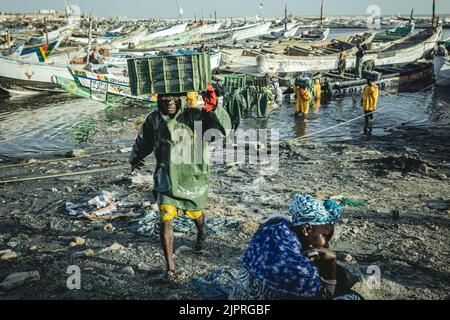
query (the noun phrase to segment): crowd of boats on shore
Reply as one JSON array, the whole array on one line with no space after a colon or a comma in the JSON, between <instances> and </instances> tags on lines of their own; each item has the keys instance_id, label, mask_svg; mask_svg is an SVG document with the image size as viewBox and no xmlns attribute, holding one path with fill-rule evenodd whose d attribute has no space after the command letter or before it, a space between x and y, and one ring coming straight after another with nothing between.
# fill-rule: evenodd
<instances>
[{"instance_id":1,"label":"crowd of boats on shore","mask_svg":"<svg viewBox=\"0 0 450 320\"><path fill-rule=\"evenodd\" d=\"M67 91L93 100L106 101L108 95L134 101L147 101L152 98L147 96L138 97L131 95L126 60L136 57L146 57L163 54L183 54L195 52L209 52L212 70L216 73L240 73L281 77L303 73L322 73L327 75L342 87L360 82L349 74L339 75L332 72L337 69L341 51L347 51L347 69L355 68L357 46L362 45L366 50L366 71L382 73L377 80L390 79L415 79L429 74L433 69L431 62L434 56L434 70L437 84L450 85L450 64L448 56L433 54L440 43L449 49L450 39L442 40L442 29L449 21L436 19L428 20L428 26L420 25L424 29L418 30L418 21L412 17L405 19L382 19L383 26L390 26L390 29L372 31L367 28L356 34L329 39L330 27L358 27L359 20L326 19L300 19L288 16L286 11L285 17L271 20L192 20L188 21L146 20L123 21L99 19L92 17L75 17L69 12L62 18L39 20L19 19L13 16L0 22L0 87L12 95L45 91ZM429 62L419 62L425 58L429 58ZM425 23L423 18L419 23Z\"/></svg>"}]
</instances>

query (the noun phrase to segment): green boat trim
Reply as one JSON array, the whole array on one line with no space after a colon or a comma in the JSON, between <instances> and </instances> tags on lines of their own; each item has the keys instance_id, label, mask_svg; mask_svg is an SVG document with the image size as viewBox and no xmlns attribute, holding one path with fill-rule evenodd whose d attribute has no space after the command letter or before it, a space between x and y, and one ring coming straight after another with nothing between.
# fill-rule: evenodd
<instances>
[{"instance_id":1,"label":"green boat trim","mask_svg":"<svg viewBox=\"0 0 450 320\"><path fill-rule=\"evenodd\" d=\"M109 92L95 92L87 88L82 86L76 78L72 79L68 79L63 77L55 76L53 81L57 84L68 93L83 98L90 100L97 101L103 103L109 107L117 107L124 104L131 105L142 105L149 106L152 108L157 108L157 102L155 101L148 102L141 99L135 98L126 97L118 95L113 94Z\"/></svg>"},{"instance_id":2,"label":"green boat trim","mask_svg":"<svg viewBox=\"0 0 450 320\"><path fill-rule=\"evenodd\" d=\"M385 42L396 41L409 36L414 32L415 27L414 23L408 23L406 24L401 24L399 25L394 29L389 30L379 33L376 34L373 40L374 43Z\"/></svg>"}]
</instances>

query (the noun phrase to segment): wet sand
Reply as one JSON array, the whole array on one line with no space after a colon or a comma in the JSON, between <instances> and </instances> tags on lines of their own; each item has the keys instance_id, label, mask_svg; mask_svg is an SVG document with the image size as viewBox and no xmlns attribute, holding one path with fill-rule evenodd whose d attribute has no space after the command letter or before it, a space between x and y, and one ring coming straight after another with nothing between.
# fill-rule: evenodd
<instances>
[{"instance_id":1,"label":"wet sand","mask_svg":"<svg viewBox=\"0 0 450 320\"><path fill-rule=\"evenodd\" d=\"M41 279L0 294L1 299L193 299L200 297L188 288L187 282L200 276L205 276L220 268L236 266L247 244L256 230L261 219L274 214L286 214L289 201L294 193L310 193L318 197L344 197L367 203L366 207L345 207L342 222L335 233L332 248L347 254L348 265L363 271L370 265L380 266L382 288L370 290L363 282L356 286L369 299L448 299L450 274L448 249L450 200L448 155L450 151L449 126L436 124L432 126L402 126L386 135L335 142L304 141L284 142L280 144L280 171L274 176L260 176L263 167L247 165L216 166L212 168L207 217L220 217L241 223L236 227L207 238L205 252L199 254L192 252L195 237L176 233L175 246L175 261L180 274L176 284L163 281L164 260L158 239L138 236L129 229L130 218L98 222L68 219L63 207L66 201L81 202L106 190L127 201L152 201L151 186L143 179L126 179L127 170L118 170L93 174L0 185L0 250L11 250L10 258L0 262L0 282L11 273L38 270ZM82 158L51 157L64 161L23 165L24 159L2 158L0 169L1 180L95 169L126 164L128 153L124 150ZM81 267L81 290L67 290L67 268L70 264ZM143 174L151 179L153 166L149 158ZM75 236L84 238L85 244L69 246ZM106 223L111 223L115 231L105 230ZM115 243L124 246L105 250ZM132 209L135 214L143 213L144 209ZM3 167L17 163L18 167Z\"/></svg>"}]
</instances>

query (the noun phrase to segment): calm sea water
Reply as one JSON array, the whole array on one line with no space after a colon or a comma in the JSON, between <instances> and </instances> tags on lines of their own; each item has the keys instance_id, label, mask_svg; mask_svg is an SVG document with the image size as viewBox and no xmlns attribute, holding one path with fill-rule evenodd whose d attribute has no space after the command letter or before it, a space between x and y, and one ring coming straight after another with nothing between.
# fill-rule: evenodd
<instances>
[{"instance_id":1,"label":"calm sea water","mask_svg":"<svg viewBox=\"0 0 450 320\"><path fill-rule=\"evenodd\" d=\"M10 156L57 152L79 147L88 148L93 145L78 143L74 137L74 125L78 125L91 121L107 121L112 125L119 125L131 117L148 113L148 108L122 107L115 111L113 115L107 113L104 105L97 102L76 98L66 94L52 94L13 98L0 95L0 154ZM316 135L316 139L331 140L355 138L361 135L364 123L362 119L342 124L363 114L359 105L360 96L349 96L333 100L313 110L307 123L293 117L293 104L284 104L272 112L267 120L246 119L242 125L243 128L268 128L279 129L281 139L298 137L341 124L332 129ZM379 100L380 111L376 113L373 134L380 135L403 124L423 124L450 121L450 92L448 88L419 86L408 92L388 94L383 93ZM104 139L96 144L105 145L128 145L132 143L135 130L123 130L110 139ZM336 29L331 32L330 37L358 32L363 30ZM450 30L445 30L445 37L450 37Z\"/></svg>"}]
</instances>

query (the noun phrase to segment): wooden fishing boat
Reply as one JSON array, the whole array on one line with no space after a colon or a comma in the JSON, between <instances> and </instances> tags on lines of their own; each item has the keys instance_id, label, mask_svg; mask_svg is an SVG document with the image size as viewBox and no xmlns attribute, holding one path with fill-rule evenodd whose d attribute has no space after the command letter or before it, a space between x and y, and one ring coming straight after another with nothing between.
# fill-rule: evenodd
<instances>
[{"instance_id":1,"label":"wooden fishing boat","mask_svg":"<svg viewBox=\"0 0 450 320\"><path fill-rule=\"evenodd\" d=\"M59 87L52 82L52 76L56 75L61 77L70 79L72 77L66 66L46 63L37 62L0 56L0 87L5 90L16 94L23 93L49 91L61 91Z\"/></svg>"},{"instance_id":2,"label":"wooden fishing boat","mask_svg":"<svg viewBox=\"0 0 450 320\"><path fill-rule=\"evenodd\" d=\"M232 40L234 41L238 41L253 38L255 38L268 33L269 30L272 23L270 22L262 22L264 23L259 23L239 28L233 30L232 36Z\"/></svg>"},{"instance_id":3,"label":"wooden fishing boat","mask_svg":"<svg viewBox=\"0 0 450 320\"><path fill-rule=\"evenodd\" d=\"M187 28L188 24L189 23L185 23L181 24L178 24L173 26L165 27L158 29L151 33L147 34L142 37L141 42L145 43L146 42L159 38L176 35L177 34L185 32Z\"/></svg>"},{"instance_id":4,"label":"wooden fishing boat","mask_svg":"<svg viewBox=\"0 0 450 320\"><path fill-rule=\"evenodd\" d=\"M130 104L151 106L155 107L157 102L157 95L147 96L135 96L131 94L131 91L128 78L123 76L107 74L98 74L91 72L69 68L72 78L68 79L64 77L56 76L52 77L53 84L57 85L67 92L83 98L104 103L111 106L116 106L120 104Z\"/></svg>"},{"instance_id":5,"label":"wooden fishing boat","mask_svg":"<svg viewBox=\"0 0 450 320\"><path fill-rule=\"evenodd\" d=\"M373 37L373 33L368 32L349 36L343 36L335 39L323 41L316 44L310 44L300 43L294 39L290 39L277 41L267 45L260 49L253 50L245 49L221 49L222 53L222 57L221 68L248 67L256 67L261 64L262 70L265 70L265 60L258 62L259 59L268 59L282 63L278 69L287 70L291 70L288 62L292 61L296 62L301 61L301 66L293 66L293 68L303 71L308 71L313 70L325 62L333 66L337 65L337 60L342 48L349 53L356 52L356 45L359 43L365 44L370 42ZM292 72L290 71L278 71L281 72ZM271 71L263 71L264 73Z\"/></svg>"},{"instance_id":6,"label":"wooden fishing boat","mask_svg":"<svg viewBox=\"0 0 450 320\"><path fill-rule=\"evenodd\" d=\"M438 43L439 45L443 45L447 51L447 55L435 52L433 59L434 72L434 76L436 80L436 84L439 86L450 86L450 58L448 54L450 50L450 38L445 40Z\"/></svg>"},{"instance_id":7,"label":"wooden fishing boat","mask_svg":"<svg viewBox=\"0 0 450 320\"><path fill-rule=\"evenodd\" d=\"M318 46L313 46L315 50L307 49L297 46L289 47L286 51L284 55L271 54L261 55L257 57L258 72L262 73L273 72L286 72L284 73L315 71L333 70L337 69L338 60L340 49L343 48L349 53L347 60L347 68L355 67L356 63L356 58L354 54L357 51L355 47L357 43L370 43L374 35L363 42L358 41L353 43L335 42L334 45ZM372 60L375 66L391 65L409 63L416 61L424 56L427 52L433 48L435 43L442 36L442 27L436 29L426 29L400 42L381 50L367 51L365 57L365 61Z\"/></svg>"}]
</instances>

